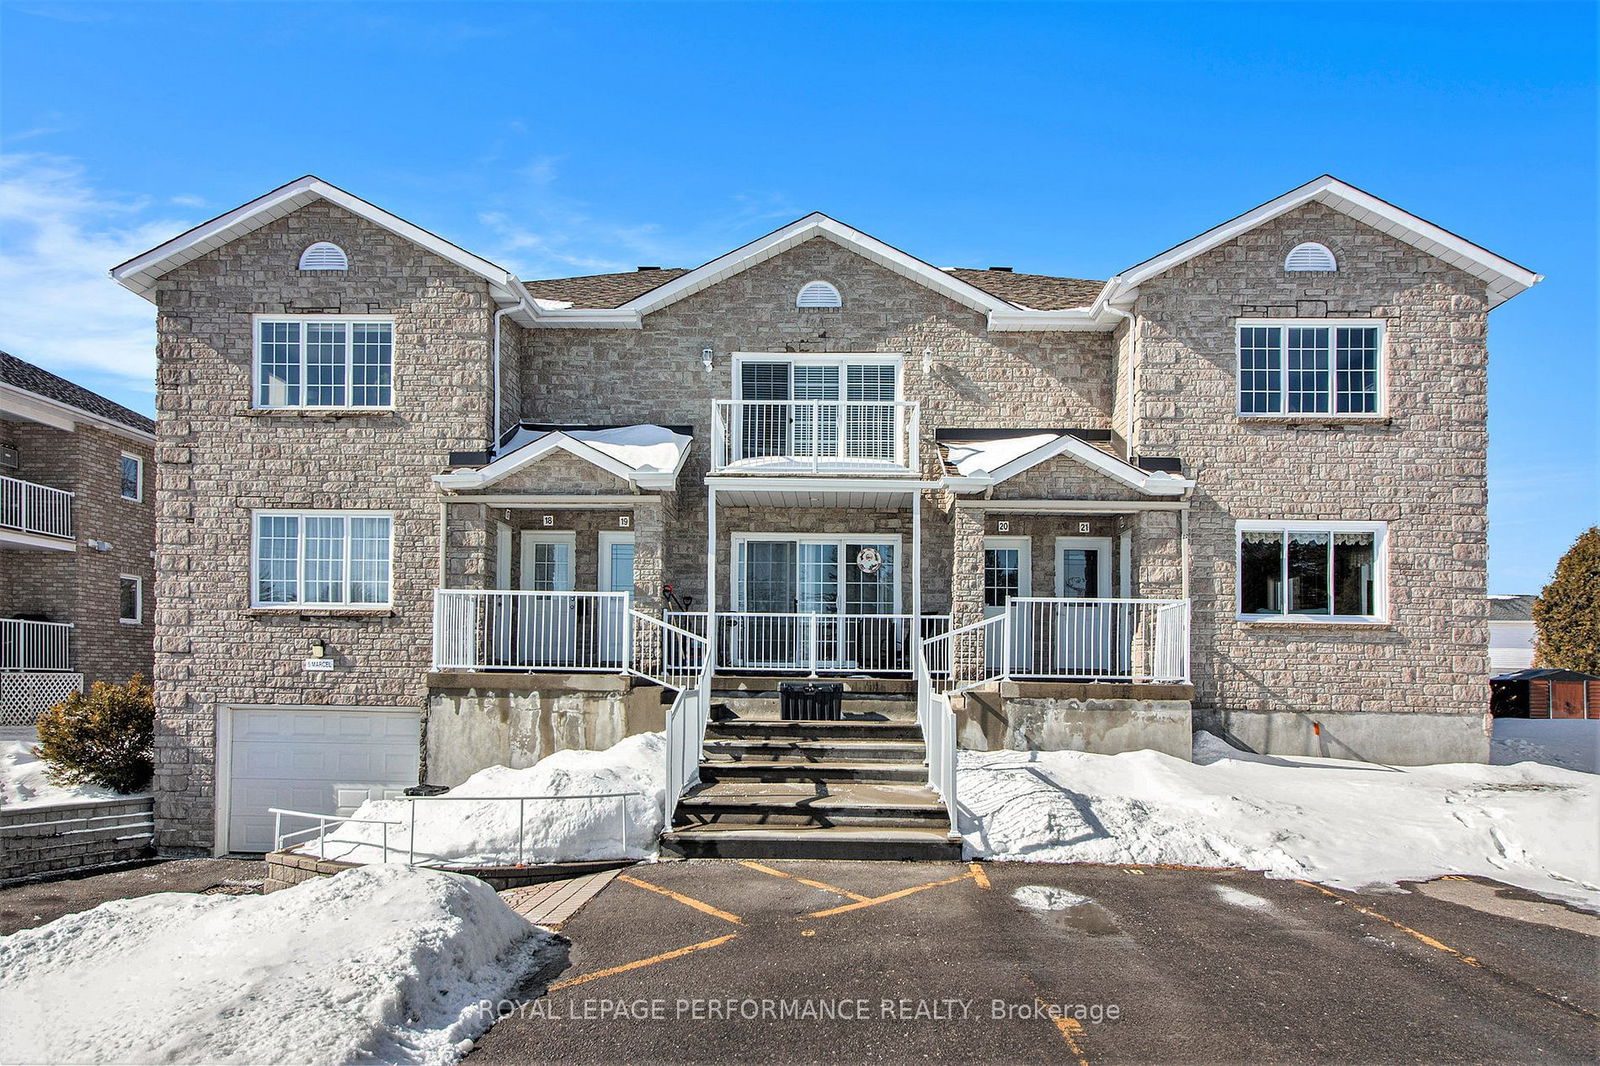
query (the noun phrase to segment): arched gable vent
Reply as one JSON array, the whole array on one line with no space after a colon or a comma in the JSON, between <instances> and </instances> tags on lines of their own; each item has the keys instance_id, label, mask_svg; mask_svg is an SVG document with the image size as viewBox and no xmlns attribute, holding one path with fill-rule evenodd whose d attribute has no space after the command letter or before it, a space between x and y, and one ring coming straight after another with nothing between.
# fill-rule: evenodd
<instances>
[{"instance_id":1,"label":"arched gable vent","mask_svg":"<svg viewBox=\"0 0 1600 1066\"><path fill-rule=\"evenodd\" d=\"M1318 272L1337 272L1337 263L1334 255L1325 245L1314 242L1305 242L1293 248L1287 256L1284 266L1285 271Z\"/></svg>"},{"instance_id":2,"label":"arched gable vent","mask_svg":"<svg viewBox=\"0 0 1600 1066\"><path fill-rule=\"evenodd\" d=\"M808 283L802 287L797 296L796 303L797 308L838 308L842 306L842 298L836 287L826 281L817 280Z\"/></svg>"},{"instance_id":3,"label":"arched gable vent","mask_svg":"<svg viewBox=\"0 0 1600 1066\"><path fill-rule=\"evenodd\" d=\"M312 244L303 251L299 261L299 270L348 270L348 263L346 255L340 247L330 242L317 242Z\"/></svg>"}]
</instances>

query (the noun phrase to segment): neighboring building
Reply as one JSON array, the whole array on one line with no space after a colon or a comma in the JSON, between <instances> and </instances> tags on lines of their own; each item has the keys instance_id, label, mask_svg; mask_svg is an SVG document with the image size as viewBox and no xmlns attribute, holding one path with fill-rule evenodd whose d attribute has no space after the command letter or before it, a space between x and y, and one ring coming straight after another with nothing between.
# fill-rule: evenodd
<instances>
[{"instance_id":1,"label":"neighboring building","mask_svg":"<svg viewBox=\"0 0 1600 1066\"><path fill-rule=\"evenodd\" d=\"M41 711L92 681L124 682L136 673L151 676L153 667L154 421L17 357L0 352L0 725L31 725Z\"/></svg>"},{"instance_id":2,"label":"neighboring building","mask_svg":"<svg viewBox=\"0 0 1600 1066\"><path fill-rule=\"evenodd\" d=\"M1492 708L1495 717L1546 719L1600 719L1600 677L1575 671L1550 668L1521 669L1492 678Z\"/></svg>"},{"instance_id":3,"label":"neighboring building","mask_svg":"<svg viewBox=\"0 0 1600 1066\"><path fill-rule=\"evenodd\" d=\"M759 687L737 675L875 675L884 698L913 691L935 785L953 765L954 745L1188 752L1191 727L1205 726L1266 752L1335 754L1399 763L1485 759L1487 313L1540 279L1528 270L1334 178L1322 177L1102 282L986 269L942 269L817 213L698 267L530 282L312 176L294 181L115 268L113 277L158 305L160 477L157 789L161 843L169 849L259 848L270 836L269 806L341 810L419 779L452 784L488 763L523 765L558 747L598 747L663 721L662 684L701 695ZM706 705L679 697L667 727L675 742L668 805L702 747L691 721Z\"/></svg>"},{"instance_id":4,"label":"neighboring building","mask_svg":"<svg viewBox=\"0 0 1600 1066\"><path fill-rule=\"evenodd\" d=\"M1491 674L1525 670L1532 667L1537 636L1532 617L1532 607L1538 596L1530 595L1490 595L1489 600L1489 665Z\"/></svg>"}]
</instances>

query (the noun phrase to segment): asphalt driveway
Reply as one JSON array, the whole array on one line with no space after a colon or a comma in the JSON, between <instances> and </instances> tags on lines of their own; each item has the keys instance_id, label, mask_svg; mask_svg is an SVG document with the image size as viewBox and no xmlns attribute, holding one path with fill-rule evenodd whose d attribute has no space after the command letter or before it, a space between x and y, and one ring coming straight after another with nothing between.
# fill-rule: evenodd
<instances>
[{"instance_id":1,"label":"asphalt driveway","mask_svg":"<svg viewBox=\"0 0 1600 1066\"><path fill-rule=\"evenodd\" d=\"M0 936L39 926L63 916L87 910L110 900L137 897L162 892L243 891L250 882L259 882L265 875L265 863L257 860L218 859L189 859L164 861L106 872L92 872L45 881L24 882L0 888Z\"/></svg>"},{"instance_id":2,"label":"asphalt driveway","mask_svg":"<svg viewBox=\"0 0 1600 1066\"><path fill-rule=\"evenodd\" d=\"M1115 1063L1130 1062L1593 1062L1600 1052L1600 919L1502 887L1452 879L1397 893L1347 893L1240 872L1009 864L979 866L778 861L669 863L630 869L562 928L573 944L559 972L541 974L471 1053L468 1066L511 1063L922 1061Z\"/></svg>"}]
</instances>

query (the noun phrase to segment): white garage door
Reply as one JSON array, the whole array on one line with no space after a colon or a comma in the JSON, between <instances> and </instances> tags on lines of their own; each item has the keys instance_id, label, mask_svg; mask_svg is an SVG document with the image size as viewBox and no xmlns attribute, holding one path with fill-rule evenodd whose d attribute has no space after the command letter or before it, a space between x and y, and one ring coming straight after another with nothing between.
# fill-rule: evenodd
<instances>
[{"instance_id":1,"label":"white garage door","mask_svg":"<svg viewBox=\"0 0 1600 1066\"><path fill-rule=\"evenodd\" d=\"M334 709L303 710L240 708L231 711L231 726L227 846L230 851L257 852L270 850L273 844L273 817L270 808L350 815L367 799L392 798L417 782L419 763L419 720L417 712ZM311 826L304 819L285 823L285 832Z\"/></svg>"}]
</instances>

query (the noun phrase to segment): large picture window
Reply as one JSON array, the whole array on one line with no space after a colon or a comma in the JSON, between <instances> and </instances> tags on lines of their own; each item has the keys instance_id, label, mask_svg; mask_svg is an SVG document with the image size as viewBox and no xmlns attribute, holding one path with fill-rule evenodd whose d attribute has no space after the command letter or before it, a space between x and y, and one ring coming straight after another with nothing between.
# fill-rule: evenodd
<instances>
[{"instance_id":1,"label":"large picture window","mask_svg":"<svg viewBox=\"0 0 1600 1066\"><path fill-rule=\"evenodd\" d=\"M1239 413L1244 416L1368 416L1382 413L1380 356L1383 332L1382 323L1311 320L1243 322L1238 325Z\"/></svg>"},{"instance_id":2,"label":"large picture window","mask_svg":"<svg viewBox=\"0 0 1600 1066\"><path fill-rule=\"evenodd\" d=\"M384 408L392 405L393 322L387 319L310 316L294 318L257 318L255 326L255 406L259 408Z\"/></svg>"},{"instance_id":3,"label":"large picture window","mask_svg":"<svg viewBox=\"0 0 1600 1066\"><path fill-rule=\"evenodd\" d=\"M356 512L274 511L255 514L253 562L253 603L258 606L381 606L390 603L392 520L388 515Z\"/></svg>"},{"instance_id":4,"label":"large picture window","mask_svg":"<svg viewBox=\"0 0 1600 1066\"><path fill-rule=\"evenodd\" d=\"M1384 557L1386 527L1384 523L1247 521L1238 524L1238 614L1240 618L1341 621L1380 621L1387 618Z\"/></svg>"}]
</instances>

